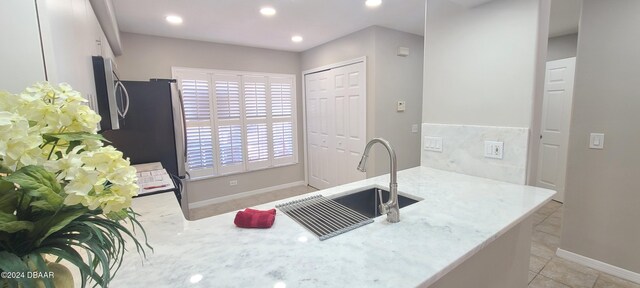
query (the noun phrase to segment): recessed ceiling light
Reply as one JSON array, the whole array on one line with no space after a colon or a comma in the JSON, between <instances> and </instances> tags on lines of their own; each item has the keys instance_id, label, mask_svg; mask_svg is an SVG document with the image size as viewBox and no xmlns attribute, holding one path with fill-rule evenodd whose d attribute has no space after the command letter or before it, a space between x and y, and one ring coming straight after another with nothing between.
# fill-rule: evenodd
<instances>
[{"instance_id":1,"label":"recessed ceiling light","mask_svg":"<svg viewBox=\"0 0 640 288\"><path fill-rule=\"evenodd\" d=\"M380 5L381 5L382 1L383 0L366 0L365 5L369 7L376 7Z\"/></svg>"},{"instance_id":2,"label":"recessed ceiling light","mask_svg":"<svg viewBox=\"0 0 640 288\"><path fill-rule=\"evenodd\" d=\"M182 17L175 15L170 15L165 17L166 21L172 24L181 24L183 21Z\"/></svg>"},{"instance_id":3,"label":"recessed ceiling light","mask_svg":"<svg viewBox=\"0 0 640 288\"><path fill-rule=\"evenodd\" d=\"M272 16L276 14L276 10L274 8L270 7L264 7L260 9L260 13L263 15L268 16Z\"/></svg>"},{"instance_id":4,"label":"recessed ceiling light","mask_svg":"<svg viewBox=\"0 0 640 288\"><path fill-rule=\"evenodd\" d=\"M291 41L296 42L302 42L303 40L303 38L301 36L297 35L293 36L291 39Z\"/></svg>"}]
</instances>

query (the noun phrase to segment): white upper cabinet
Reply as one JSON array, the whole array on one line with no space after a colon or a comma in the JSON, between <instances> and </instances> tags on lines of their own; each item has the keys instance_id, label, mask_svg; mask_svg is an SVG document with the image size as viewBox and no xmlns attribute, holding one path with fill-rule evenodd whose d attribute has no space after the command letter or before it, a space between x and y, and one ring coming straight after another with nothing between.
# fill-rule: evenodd
<instances>
[{"instance_id":1,"label":"white upper cabinet","mask_svg":"<svg viewBox=\"0 0 640 288\"><path fill-rule=\"evenodd\" d=\"M93 103L95 99L95 86L93 72L92 56L100 56L113 58L113 53L99 24L89 0L60 0L52 1L38 0L34 1L14 0L2 0L0 4L0 25L11 28L0 30L0 38L13 45L1 45L0 50L3 65L0 65L0 88L12 92L18 92L35 82L47 80L55 84L63 82L69 83L74 89L80 92Z\"/></svg>"},{"instance_id":2,"label":"white upper cabinet","mask_svg":"<svg viewBox=\"0 0 640 288\"><path fill-rule=\"evenodd\" d=\"M17 0L2 0L0 3L0 28L0 37L3 43L0 48L0 90L4 90L14 93L18 93L28 86L35 82L45 80L45 72L38 28L38 24L35 4L33 1Z\"/></svg>"}]
</instances>

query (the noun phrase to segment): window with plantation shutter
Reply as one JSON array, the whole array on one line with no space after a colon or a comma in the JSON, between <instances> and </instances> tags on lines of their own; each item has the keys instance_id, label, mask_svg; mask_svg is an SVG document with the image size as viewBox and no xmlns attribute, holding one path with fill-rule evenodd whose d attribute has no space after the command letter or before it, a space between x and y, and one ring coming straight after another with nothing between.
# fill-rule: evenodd
<instances>
[{"instance_id":1,"label":"window with plantation shutter","mask_svg":"<svg viewBox=\"0 0 640 288\"><path fill-rule=\"evenodd\" d=\"M295 92L295 76L291 75L182 68L173 68L173 76L178 79L184 100L185 115L187 122L187 166L193 177L204 177L231 174L297 163Z\"/></svg>"},{"instance_id":2,"label":"window with plantation shutter","mask_svg":"<svg viewBox=\"0 0 640 288\"><path fill-rule=\"evenodd\" d=\"M214 99L215 107L214 112L218 133L218 145L219 163L218 172L221 174L227 174L235 172L240 172L244 170L243 135L241 111L241 77L236 75L212 75L212 81L215 87L214 92Z\"/></svg>"},{"instance_id":3,"label":"window with plantation shutter","mask_svg":"<svg viewBox=\"0 0 640 288\"><path fill-rule=\"evenodd\" d=\"M294 109L293 104L295 99L293 96L293 79L284 77L272 77L270 81L271 101L273 122L272 127L272 139L273 145L272 152L274 157L273 161L276 165L290 162L295 159L294 149L295 119L293 112Z\"/></svg>"},{"instance_id":4,"label":"window with plantation shutter","mask_svg":"<svg viewBox=\"0 0 640 288\"><path fill-rule=\"evenodd\" d=\"M213 139L212 118L209 85L209 78L207 74L201 73L186 73L178 83L180 88L183 104L186 128L186 154L187 168L194 177L209 175L215 172L215 163Z\"/></svg>"}]
</instances>

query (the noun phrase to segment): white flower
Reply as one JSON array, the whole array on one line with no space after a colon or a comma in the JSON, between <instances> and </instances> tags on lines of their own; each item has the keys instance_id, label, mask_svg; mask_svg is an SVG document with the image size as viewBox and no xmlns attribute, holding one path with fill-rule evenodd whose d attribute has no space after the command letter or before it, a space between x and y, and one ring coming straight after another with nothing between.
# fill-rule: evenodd
<instances>
[{"instance_id":1,"label":"white flower","mask_svg":"<svg viewBox=\"0 0 640 288\"><path fill-rule=\"evenodd\" d=\"M66 177L71 180L64 188L65 193L70 195L81 196L87 196L94 187L93 186L105 181L98 178L100 175L97 171L89 169L84 168L78 169L76 175Z\"/></svg>"},{"instance_id":2,"label":"white flower","mask_svg":"<svg viewBox=\"0 0 640 288\"><path fill-rule=\"evenodd\" d=\"M58 159L54 159L46 161L43 166L50 172L57 173L57 179L60 180L64 179L68 180L72 180L77 173L79 173L79 170L83 164L82 159L82 155L78 152L86 146L83 145L78 145L72 149L69 153Z\"/></svg>"},{"instance_id":3,"label":"white flower","mask_svg":"<svg viewBox=\"0 0 640 288\"><path fill-rule=\"evenodd\" d=\"M39 146L43 141L42 137L38 134L29 133L29 125L27 119L17 114L11 113L7 111L0 111L0 164L13 170L19 169L24 166L38 164L42 162L42 152Z\"/></svg>"}]
</instances>

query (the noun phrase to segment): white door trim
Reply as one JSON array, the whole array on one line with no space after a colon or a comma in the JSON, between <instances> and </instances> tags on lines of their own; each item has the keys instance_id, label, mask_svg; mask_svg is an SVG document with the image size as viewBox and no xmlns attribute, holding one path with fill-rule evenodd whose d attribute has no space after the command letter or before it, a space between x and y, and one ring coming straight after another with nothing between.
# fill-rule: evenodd
<instances>
[{"instance_id":1,"label":"white door trim","mask_svg":"<svg viewBox=\"0 0 640 288\"><path fill-rule=\"evenodd\" d=\"M313 74L313 73L331 69L333 69L357 63L362 62L364 63L366 68L366 56L361 56L363 57L360 57L348 60L330 64L310 69L306 70L305 69L302 73L303 76L309 74ZM304 91L303 89L303 93L304 95Z\"/></svg>"},{"instance_id":2,"label":"white door trim","mask_svg":"<svg viewBox=\"0 0 640 288\"><path fill-rule=\"evenodd\" d=\"M367 63L366 56L362 56L357 58L330 64L306 70L303 71L301 79L302 85L302 96L303 132L304 172L305 185L309 185L308 165L307 136L307 126L306 103L306 75L326 70L333 69L340 67L358 63L361 62L364 64L365 70L365 75L363 84L365 88L365 98L366 100L367 70ZM365 128L365 138L366 140L367 132ZM366 120L366 112L364 116ZM366 107L366 101L365 104Z\"/></svg>"}]
</instances>

